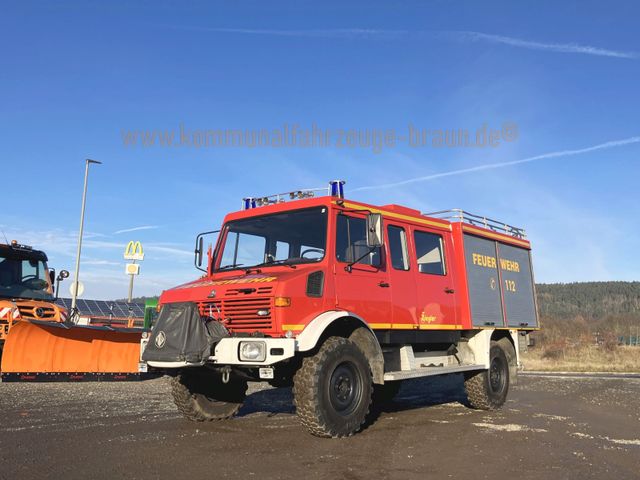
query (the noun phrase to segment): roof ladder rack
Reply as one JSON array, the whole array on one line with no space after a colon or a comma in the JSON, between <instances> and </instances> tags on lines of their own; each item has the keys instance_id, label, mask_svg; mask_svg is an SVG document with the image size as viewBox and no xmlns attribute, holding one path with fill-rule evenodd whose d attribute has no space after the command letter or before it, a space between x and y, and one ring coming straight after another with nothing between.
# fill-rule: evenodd
<instances>
[{"instance_id":1,"label":"roof ladder rack","mask_svg":"<svg viewBox=\"0 0 640 480\"><path fill-rule=\"evenodd\" d=\"M426 216L448 220L452 222L459 222L481 227L518 238L526 238L526 233L523 228L517 227L483 216L475 214L459 209L450 209L428 213L422 213Z\"/></svg>"}]
</instances>

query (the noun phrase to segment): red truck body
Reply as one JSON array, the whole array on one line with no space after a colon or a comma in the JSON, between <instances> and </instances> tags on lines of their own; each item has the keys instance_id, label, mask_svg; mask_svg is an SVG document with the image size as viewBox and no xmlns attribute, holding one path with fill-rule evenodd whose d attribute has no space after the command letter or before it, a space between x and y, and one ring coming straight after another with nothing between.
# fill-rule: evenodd
<instances>
[{"instance_id":1,"label":"red truck body","mask_svg":"<svg viewBox=\"0 0 640 480\"><path fill-rule=\"evenodd\" d=\"M366 421L372 399L393 396L402 380L434 375L462 373L470 407L485 409L499 408L506 400L509 384L515 383L521 339L538 326L530 247L522 229L459 210L427 214L397 205L374 206L344 199L341 191L343 182L331 182L331 195L316 197L301 191L256 199L244 199L245 210L227 214L214 249L210 246L205 274L195 281L164 291L160 299L161 311L142 358L152 367L164 369L174 376L172 392L179 410L188 418L200 421L227 418L237 412L245 397L248 381L268 381L277 386L293 385L297 415L313 435L339 437L355 434ZM196 241L196 266L200 268L203 251L202 233Z\"/></svg>"}]
</instances>

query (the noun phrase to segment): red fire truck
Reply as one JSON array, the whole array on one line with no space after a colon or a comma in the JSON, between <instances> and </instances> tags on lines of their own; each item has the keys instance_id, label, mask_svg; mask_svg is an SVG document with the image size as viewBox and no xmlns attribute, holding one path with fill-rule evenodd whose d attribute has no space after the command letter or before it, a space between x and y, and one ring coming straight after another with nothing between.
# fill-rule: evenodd
<instances>
[{"instance_id":1,"label":"red fire truck","mask_svg":"<svg viewBox=\"0 0 640 480\"><path fill-rule=\"evenodd\" d=\"M202 421L228 418L237 412L245 398L248 381L268 381L277 386L292 385L297 413L304 427L317 436L342 437L355 433L366 423L373 398L392 397L404 379L455 373L462 373L470 406L481 409L497 409L505 402L510 384L516 382L519 336L539 327L529 244L520 228L458 210L428 214L398 205L373 206L343 198L344 181L333 181L324 194L309 190L243 200L243 210L226 215L221 230L197 236L195 265L203 271L202 278L163 292L160 299L161 311L143 358L151 365L173 374L172 393L179 410L191 420ZM207 250L207 266L203 268L203 237L218 233L217 242Z\"/></svg>"}]
</instances>

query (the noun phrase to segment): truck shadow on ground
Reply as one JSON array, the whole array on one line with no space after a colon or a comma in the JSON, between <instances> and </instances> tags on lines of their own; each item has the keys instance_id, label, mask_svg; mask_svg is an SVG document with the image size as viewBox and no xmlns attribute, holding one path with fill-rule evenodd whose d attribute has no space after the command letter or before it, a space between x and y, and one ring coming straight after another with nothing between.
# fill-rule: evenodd
<instances>
[{"instance_id":1,"label":"truck shadow on ground","mask_svg":"<svg viewBox=\"0 0 640 480\"><path fill-rule=\"evenodd\" d=\"M373 420L382 413L398 412L451 403L457 403L466 404L467 399L464 390L463 376L458 374L446 375L448 376L429 377L404 381L400 390L393 400L382 404L375 404L372 413ZM291 388L273 388L259 391L251 394L247 397L243 406L237 416L241 417L257 413L266 413L270 415L289 414L295 414L295 408Z\"/></svg>"}]
</instances>

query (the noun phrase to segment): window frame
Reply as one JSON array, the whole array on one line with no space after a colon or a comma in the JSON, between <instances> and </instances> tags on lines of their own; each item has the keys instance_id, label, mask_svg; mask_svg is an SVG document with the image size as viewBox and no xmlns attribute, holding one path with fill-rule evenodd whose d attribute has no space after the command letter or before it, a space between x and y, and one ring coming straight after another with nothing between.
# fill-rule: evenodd
<instances>
[{"instance_id":1,"label":"window frame","mask_svg":"<svg viewBox=\"0 0 640 480\"><path fill-rule=\"evenodd\" d=\"M350 239L351 233L351 229L349 223L349 221L353 219L365 222L365 235L366 233L366 218L358 215L350 215L342 211L338 211L335 217L334 248L334 253L335 261L339 263L357 265L360 267L368 267L376 270L380 270L384 267L383 248L381 247L377 247L370 253L374 253L377 249L378 255L377 254L378 264L362 263L362 260L366 259L366 256L359 261L354 263L351 261L343 260L338 257L338 242L339 220L341 216L347 218L347 238ZM353 248L355 246L349 243L349 247Z\"/></svg>"},{"instance_id":2,"label":"window frame","mask_svg":"<svg viewBox=\"0 0 640 480\"><path fill-rule=\"evenodd\" d=\"M414 252L416 261L416 265L418 273L428 275L433 275L437 276L442 277L448 276L449 270L447 264L447 256L444 237L442 234L426 230L414 228L413 233ZM425 234L434 236L439 238L440 248L440 257L441 255L440 263L442 267L443 273L422 272L420 269L419 257L417 248L418 246L418 242L416 238L416 234Z\"/></svg>"},{"instance_id":3,"label":"window frame","mask_svg":"<svg viewBox=\"0 0 640 480\"><path fill-rule=\"evenodd\" d=\"M397 271L411 271L411 259L408 236L407 235L407 228L399 225L387 223L387 232L388 252L389 260L391 268ZM401 243L403 243L401 246L402 250L403 262L406 266L406 268L396 268L394 265L394 258L391 246L391 241L390 230L392 227L401 231Z\"/></svg>"},{"instance_id":4,"label":"window frame","mask_svg":"<svg viewBox=\"0 0 640 480\"><path fill-rule=\"evenodd\" d=\"M281 213L298 212L316 210L326 210L322 212L326 217L324 236L324 254L321 258L314 262L302 262L290 263L290 265L297 265L301 264L314 263L318 264L324 262L328 257L328 253L330 245L330 223L331 208L325 205L320 205L311 207L297 208L281 212L275 212L265 213L261 215L253 215L243 218L239 218L225 221L222 226L214 249L210 266L209 273L211 275L221 272L220 268L227 238L230 233L239 233L229 231L232 223L252 218L258 218L277 215ZM243 266L245 265L223 271L243 270L254 266ZM266 255L270 246L268 241L264 251ZM294 244L290 243L290 249L289 253L291 256L291 250L295 248ZM270 265L261 265L267 267Z\"/></svg>"}]
</instances>

